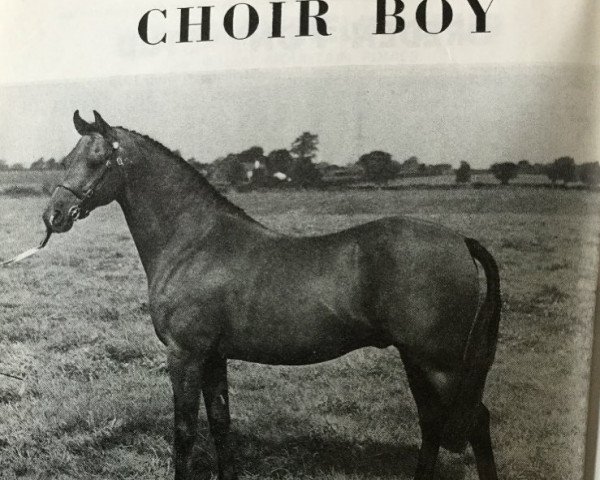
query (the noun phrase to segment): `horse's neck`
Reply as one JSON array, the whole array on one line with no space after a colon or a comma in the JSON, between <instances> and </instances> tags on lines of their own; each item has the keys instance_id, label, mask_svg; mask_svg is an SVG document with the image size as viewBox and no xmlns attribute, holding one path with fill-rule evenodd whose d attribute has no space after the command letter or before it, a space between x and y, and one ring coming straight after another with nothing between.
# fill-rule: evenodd
<instances>
[{"instance_id":1,"label":"horse's neck","mask_svg":"<svg viewBox=\"0 0 600 480\"><path fill-rule=\"evenodd\" d=\"M125 167L126 183L125 192L119 200L146 273L150 279L159 264L164 262L165 255L176 255L177 251L186 249L193 243L197 243L226 212L228 207L216 195L211 186L199 179L179 160L163 152L158 152L145 148L138 148L136 153L127 159Z\"/></svg>"}]
</instances>

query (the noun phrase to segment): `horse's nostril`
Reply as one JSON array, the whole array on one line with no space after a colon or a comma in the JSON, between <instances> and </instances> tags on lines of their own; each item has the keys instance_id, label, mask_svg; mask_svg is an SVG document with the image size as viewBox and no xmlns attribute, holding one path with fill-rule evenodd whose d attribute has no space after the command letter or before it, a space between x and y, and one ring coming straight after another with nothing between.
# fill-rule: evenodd
<instances>
[{"instance_id":1,"label":"horse's nostril","mask_svg":"<svg viewBox=\"0 0 600 480\"><path fill-rule=\"evenodd\" d=\"M59 224L62 218L62 214L60 210L56 210L56 208L50 218L50 223L51 225L55 225Z\"/></svg>"}]
</instances>

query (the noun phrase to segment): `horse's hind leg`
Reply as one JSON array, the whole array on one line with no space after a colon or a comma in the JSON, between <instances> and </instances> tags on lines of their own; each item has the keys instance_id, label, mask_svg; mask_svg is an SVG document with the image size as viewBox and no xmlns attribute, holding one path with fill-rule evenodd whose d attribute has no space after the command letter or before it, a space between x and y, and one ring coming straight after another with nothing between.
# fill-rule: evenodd
<instances>
[{"instance_id":1,"label":"horse's hind leg","mask_svg":"<svg viewBox=\"0 0 600 480\"><path fill-rule=\"evenodd\" d=\"M476 460L477 468L480 480L497 480L497 472L492 448L490 430L490 417L489 412L483 403L480 403L477 409L475 420L469 438L469 442L473 449L474 455Z\"/></svg>"},{"instance_id":2,"label":"horse's hind leg","mask_svg":"<svg viewBox=\"0 0 600 480\"><path fill-rule=\"evenodd\" d=\"M445 395L449 386L449 382L442 372L433 372L425 369L407 355L401 354L406 371L410 387L416 402L422 435L422 439L415 476L415 480L429 480L433 479L435 467L440 447L443 428L448 415L448 406L449 402Z\"/></svg>"}]
</instances>

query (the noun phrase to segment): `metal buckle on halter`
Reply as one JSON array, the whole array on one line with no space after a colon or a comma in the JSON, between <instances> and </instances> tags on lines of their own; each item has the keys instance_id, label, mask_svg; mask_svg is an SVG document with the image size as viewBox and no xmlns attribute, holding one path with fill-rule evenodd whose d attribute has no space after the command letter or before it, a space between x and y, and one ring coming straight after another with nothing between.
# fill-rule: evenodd
<instances>
[{"instance_id":1,"label":"metal buckle on halter","mask_svg":"<svg viewBox=\"0 0 600 480\"><path fill-rule=\"evenodd\" d=\"M68 212L69 217L74 221L78 220L81 214L81 209L79 205L77 205L71 207Z\"/></svg>"}]
</instances>

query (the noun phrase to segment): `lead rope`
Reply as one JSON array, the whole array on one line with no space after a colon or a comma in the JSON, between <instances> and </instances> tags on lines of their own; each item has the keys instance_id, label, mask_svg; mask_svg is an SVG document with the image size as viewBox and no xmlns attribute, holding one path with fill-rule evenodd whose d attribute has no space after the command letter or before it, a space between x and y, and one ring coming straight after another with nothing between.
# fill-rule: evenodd
<instances>
[{"instance_id":1,"label":"lead rope","mask_svg":"<svg viewBox=\"0 0 600 480\"><path fill-rule=\"evenodd\" d=\"M48 242L50 238L52 233L51 229L47 228L45 237L38 246L28 250L4 262L0 263L0 267L4 267L12 264L17 263L27 258L32 256L37 253L43 248L45 247Z\"/></svg>"},{"instance_id":2,"label":"lead rope","mask_svg":"<svg viewBox=\"0 0 600 480\"><path fill-rule=\"evenodd\" d=\"M103 179L104 175L112 166L112 159L109 159L99 174L85 190L83 195L78 194L68 187L59 184L57 188L61 187L68 190L80 199L80 203L69 210L69 216L75 221L86 216L88 212L81 208L85 206L85 202L94 194L94 190ZM4 267L21 261L38 253L41 249L45 247L49 240L52 233L51 229L47 227L46 235L40 244L36 247L28 250L6 261L0 263L0 267ZM124 160L119 154L119 141L116 141L111 144L117 157L116 162L118 166L124 166ZM52 217L50 217L49 224L52 225Z\"/></svg>"}]
</instances>

